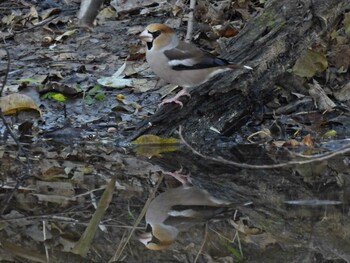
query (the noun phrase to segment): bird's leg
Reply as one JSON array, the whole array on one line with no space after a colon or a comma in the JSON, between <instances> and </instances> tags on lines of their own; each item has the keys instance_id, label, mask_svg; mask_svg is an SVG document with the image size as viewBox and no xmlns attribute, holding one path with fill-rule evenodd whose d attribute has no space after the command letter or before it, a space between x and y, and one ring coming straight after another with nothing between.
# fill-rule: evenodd
<instances>
[{"instance_id":1,"label":"bird's leg","mask_svg":"<svg viewBox=\"0 0 350 263\"><path fill-rule=\"evenodd\" d=\"M181 169L174 172L166 172L162 171L163 174L169 175L173 177L180 182L185 186L188 185L192 185L192 180L191 182L190 174L186 175L182 174L181 173L183 169L181 166Z\"/></svg>"},{"instance_id":2,"label":"bird's leg","mask_svg":"<svg viewBox=\"0 0 350 263\"><path fill-rule=\"evenodd\" d=\"M170 103L174 103L179 104L181 108L183 107L183 103L182 102L178 100L181 96L188 96L190 99L191 95L187 92L187 90L183 88L180 92L179 92L173 97L172 98L163 100L162 103L159 104L159 108L160 107L165 104Z\"/></svg>"}]
</instances>

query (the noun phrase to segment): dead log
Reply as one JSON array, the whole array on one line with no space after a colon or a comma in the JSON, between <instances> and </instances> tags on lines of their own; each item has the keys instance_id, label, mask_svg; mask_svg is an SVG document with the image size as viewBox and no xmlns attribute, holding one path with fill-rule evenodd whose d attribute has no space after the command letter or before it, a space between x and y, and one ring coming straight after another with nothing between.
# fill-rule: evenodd
<instances>
[{"instance_id":1,"label":"dead log","mask_svg":"<svg viewBox=\"0 0 350 263\"><path fill-rule=\"evenodd\" d=\"M288 79L293 79L288 82L298 82L287 73L301 53L312 45L315 41L331 31L342 20L342 14L350 8L350 3L346 0L317 1L307 0L300 1L274 0L268 2L263 12L258 16L250 20L240 34L229 42L225 58L233 62L245 64L254 68L252 72L240 71L225 73L215 77L207 83L195 88L191 92L192 99L184 98L184 107L180 110L178 105L167 105L163 107L147 120L139 124L132 137L135 138L146 133L167 136L172 135L179 125L183 125L188 141L199 142L208 132L210 127L215 127L223 136L231 136L248 122L252 122L261 119L263 106L274 99L274 89L277 82L284 82ZM288 89L299 88L298 85L289 85Z\"/></svg>"}]
</instances>

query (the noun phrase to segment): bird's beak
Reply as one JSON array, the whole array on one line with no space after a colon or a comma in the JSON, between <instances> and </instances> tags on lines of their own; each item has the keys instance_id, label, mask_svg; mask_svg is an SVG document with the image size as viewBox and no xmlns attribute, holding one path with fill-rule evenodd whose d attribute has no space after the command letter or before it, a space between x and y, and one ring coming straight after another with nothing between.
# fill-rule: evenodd
<instances>
[{"instance_id":1,"label":"bird's beak","mask_svg":"<svg viewBox=\"0 0 350 263\"><path fill-rule=\"evenodd\" d=\"M148 242L152 240L152 233L150 232L143 232L143 233L139 235L138 240L144 244L146 247L148 243L150 243Z\"/></svg>"},{"instance_id":2,"label":"bird's beak","mask_svg":"<svg viewBox=\"0 0 350 263\"><path fill-rule=\"evenodd\" d=\"M151 42L153 41L153 37L152 34L149 33L147 29L145 29L139 36L140 39L145 42Z\"/></svg>"}]
</instances>

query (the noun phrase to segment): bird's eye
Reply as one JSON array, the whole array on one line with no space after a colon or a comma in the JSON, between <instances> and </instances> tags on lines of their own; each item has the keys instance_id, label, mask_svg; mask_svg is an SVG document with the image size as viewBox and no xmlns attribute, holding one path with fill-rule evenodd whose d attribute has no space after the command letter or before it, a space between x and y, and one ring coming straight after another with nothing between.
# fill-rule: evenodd
<instances>
[{"instance_id":1,"label":"bird's eye","mask_svg":"<svg viewBox=\"0 0 350 263\"><path fill-rule=\"evenodd\" d=\"M149 32L153 37L154 39L158 37L161 33L159 30L158 31L150 32L149 30Z\"/></svg>"}]
</instances>

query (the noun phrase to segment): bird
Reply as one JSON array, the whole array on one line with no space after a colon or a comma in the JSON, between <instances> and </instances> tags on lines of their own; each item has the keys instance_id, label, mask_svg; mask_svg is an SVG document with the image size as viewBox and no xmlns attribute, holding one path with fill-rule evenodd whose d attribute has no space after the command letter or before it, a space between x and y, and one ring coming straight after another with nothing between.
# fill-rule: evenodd
<instances>
[{"instance_id":1,"label":"bird","mask_svg":"<svg viewBox=\"0 0 350 263\"><path fill-rule=\"evenodd\" d=\"M177 187L168 189L154 198L151 202L146 212L145 218L146 222L146 231L139 235L139 239L148 249L155 250L161 250L167 248L173 243L180 232L188 229L194 225L207 222L212 219L223 218L232 215L235 221L241 216L236 209L238 207L247 206L253 204L250 202L232 201L215 196L201 186L203 184L198 184L197 180L190 178L190 175L183 175L181 169L174 172L169 172L161 171L166 175L170 175L182 184Z\"/></svg>"},{"instance_id":2,"label":"bird","mask_svg":"<svg viewBox=\"0 0 350 263\"><path fill-rule=\"evenodd\" d=\"M159 106L173 102L183 106L182 102L177 99L184 95L190 96L186 89L192 87L197 86L206 82L215 75L229 70L242 69L246 69L253 70L250 66L235 64L214 55L199 48L193 44L181 41L176 34L174 29L164 24L158 23L149 24L141 33L139 38L146 43L146 59L153 72L161 79L168 83L177 85L183 88L174 98L163 101Z\"/></svg>"},{"instance_id":3,"label":"bird","mask_svg":"<svg viewBox=\"0 0 350 263\"><path fill-rule=\"evenodd\" d=\"M146 227L146 231L139 235L139 239L148 249L155 250L161 250L167 248L175 241L180 231L199 223L204 223L211 219L228 211L233 208L235 204L227 200L220 199L213 196L206 190L192 185L190 180L186 180L184 176L174 173L177 180L181 181L182 185L175 188L171 188L160 194L152 200L145 214Z\"/></svg>"}]
</instances>

